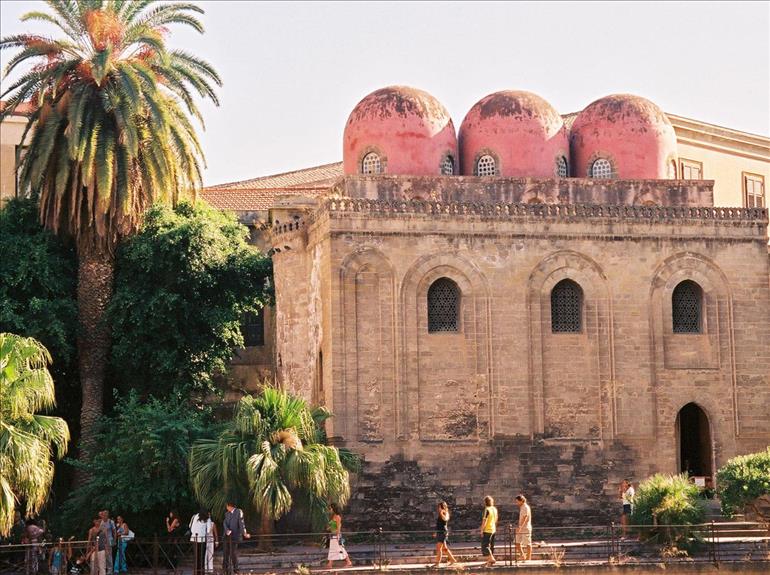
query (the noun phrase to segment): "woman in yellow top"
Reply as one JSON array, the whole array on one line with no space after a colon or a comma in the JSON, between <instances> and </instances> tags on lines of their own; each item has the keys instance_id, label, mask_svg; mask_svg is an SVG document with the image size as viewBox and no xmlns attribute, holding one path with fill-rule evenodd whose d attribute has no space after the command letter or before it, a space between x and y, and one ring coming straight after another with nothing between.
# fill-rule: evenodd
<instances>
[{"instance_id":1,"label":"woman in yellow top","mask_svg":"<svg viewBox=\"0 0 770 575\"><path fill-rule=\"evenodd\" d=\"M485 566L493 566L496 562L494 555L494 542L496 530L496 525L498 518L498 512L494 504L494 499L490 496L486 496L484 500L485 507L482 520L481 529L482 542L481 544L483 556L486 558Z\"/></svg>"}]
</instances>

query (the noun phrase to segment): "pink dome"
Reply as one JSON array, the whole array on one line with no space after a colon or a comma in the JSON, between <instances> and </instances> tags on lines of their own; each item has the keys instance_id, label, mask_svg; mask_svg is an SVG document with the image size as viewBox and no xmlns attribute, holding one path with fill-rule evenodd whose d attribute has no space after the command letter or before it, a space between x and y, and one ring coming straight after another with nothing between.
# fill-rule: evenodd
<instances>
[{"instance_id":1,"label":"pink dome","mask_svg":"<svg viewBox=\"0 0 770 575\"><path fill-rule=\"evenodd\" d=\"M677 161L677 143L675 131L667 117L659 107L645 98L626 94L619 94L604 97L592 103L578 114L570 130L570 144L573 175L579 177L591 177L591 168L596 160L602 158L608 160L612 168L612 176L624 179L664 179L673 177L669 171L671 164Z\"/></svg>"},{"instance_id":2,"label":"pink dome","mask_svg":"<svg viewBox=\"0 0 770 575\"><path fill-rule=\"evenodd\" d=\"M463 120L459 135L462 173L466 175L476 174L476 164L483 155L491 155L495 160L496 174L500 176L517 177L553 177L557 175L559 158L567 165L569 148L567 133L561 116L547 101L535 94L524 91L502 91L487 96L474 105Z\"/></svg>"},{"instance_id":3,"label":"pink dome","mask_svg":"<svg viewBox=\"0 0 770 575\"><path fill-rule=\"evenodd\" d=\"M444 166L445 173L458 173L457 154L457 140L453 122L444 106L430 94L418 89L401 86L391 86L371 93L358 103L349 116L343 135L343 162L345 174L361 174L367 154L374 153L381 164L381 173L404 175L440 175Z\"/></svg>"}]
</instances>

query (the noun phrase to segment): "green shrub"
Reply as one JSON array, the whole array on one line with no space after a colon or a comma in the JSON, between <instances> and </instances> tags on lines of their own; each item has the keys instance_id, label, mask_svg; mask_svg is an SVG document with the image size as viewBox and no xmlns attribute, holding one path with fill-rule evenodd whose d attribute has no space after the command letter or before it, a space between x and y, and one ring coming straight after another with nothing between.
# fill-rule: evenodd
<instances>
[{"instance_id":1,"label":"green shrub","mask_svg":"<svg viewBox=\"0 0 770 575\"><path fill-rule=\"evenodd\" d=\"M729 460L717 473L718 494L721 502L721 509L723 514L730 517L741 511L747 506L751 506L756 499L764 495L770 495L770 446L765 450L757 453L735 457Z\"/></svg>"},{"instance_id":2,"label":"green shrub","mask_svg":"<svg viewBox=\"0 0 770 575\"><path fill-rule=\"evenodd\" d=\"M632 525L654 526L656 527L641 530L642 538L654 540L668 546L675 546L681 549L687 549L698 540L697 533L692 531L688 526L702 523L705 519L705 504L699 496L699 488L690 481L686 474L676 475L656 474L640 484L634 499L634 507L631 519Z\"/></svg>"},{"instance_id":3,"label":"green shrub","mask_svg":"<svg viewBox=\"0 0 770 575\"><path fill-rule=\"evenodd\" d=\"M87 464L71 460L74 465L87 468L92 476L85 485L73 491L62 509L61 522L52 526L56 534L84 536L95 512L107 508L113 516L122 515L138 536L147 537L155 533L165 534L164 518L171 509L180 513L183 528L197 508L189 484L187 469L190 449L194 441L206 436L212 430L209 411L196 409L183 399L172 397L160 399L151 397L142 402L134 391L118 398L112 415L103 417L94 441L100 448Z\"/></svg>"}]
</instances>

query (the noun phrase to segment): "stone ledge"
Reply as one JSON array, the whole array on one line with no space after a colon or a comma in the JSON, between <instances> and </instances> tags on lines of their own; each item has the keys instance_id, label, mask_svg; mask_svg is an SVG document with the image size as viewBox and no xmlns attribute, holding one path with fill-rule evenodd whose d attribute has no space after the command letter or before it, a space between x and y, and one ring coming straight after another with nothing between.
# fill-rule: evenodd
<instances>
[{"instance_id":1,"label":"stone ledge","mask_svg":"<svg viewBox=\"0 0 770 575\"><path fill-rule=\"evenodd\" d=\"M316 214L359 213L370 215L412 214L460 216L470 215L504 219L520 217L552 218L556 219L567 218L594 219L643 220L653 223L668 223L681 220L709 222L718 221L757 223L768 224L768 208L662 206L587 204L543 204L460 202L444 202L420 200L379 200L332 198L324 201Z\"/></svg>"}]
</instances>

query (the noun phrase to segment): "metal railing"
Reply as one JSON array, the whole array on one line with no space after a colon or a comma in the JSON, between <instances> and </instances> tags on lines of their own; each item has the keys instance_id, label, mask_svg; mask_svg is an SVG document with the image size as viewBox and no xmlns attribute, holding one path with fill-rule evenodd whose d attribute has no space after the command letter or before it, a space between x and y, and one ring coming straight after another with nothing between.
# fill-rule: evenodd
<instances>
[{"instance_id":1,"label":"metal railing","mask_svg":"<svg viewBox=\"0 0 770 575\"><path fill-rule=\"evenodd\" d=\"M552 527L535 526L531 533L532 560L551 565L582 563L611 564L693 561L720 563L742 561L770 562L770 525L758 523L711 523L695 525L656 525L623 527L618 524ZM327 566L326 533L294 533L255 536L234 546L212 537L197 544L187 538L150 537L118 542L105 554L113 569L105 571L117 573L123 565L133 574L217 575L229 572L223 555L234 547L241 573L269 573L323 569ZM415 531L378 529L344 533L346 549L355 566L371 566L372 570L402 569L436 563L436 533L431 530ZM93 554L94 543L86 541L65 541L20 545L0 545L0 575L24 573L28 575L48 574L54 551L60 550L68 561L86 563L93 575L100 573ZM516 568L522 565L527 546L516 546L524 534L512 523L499 523L493 553L498 567ZM450 531L448 546L458 561L468 567L481 566L485 560L481 553L481 535L478 529ZM115 564L123 548L125 562ZM332 564L335 571L344 569L339 561ZM231 559L229 571L235 566Z\"/></svg>"}]
</instances>

